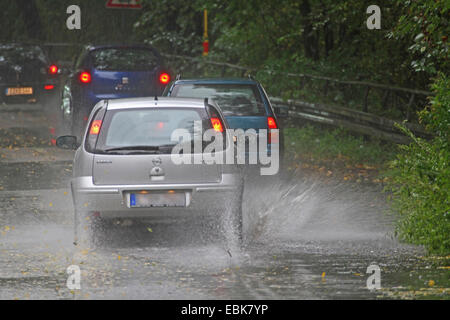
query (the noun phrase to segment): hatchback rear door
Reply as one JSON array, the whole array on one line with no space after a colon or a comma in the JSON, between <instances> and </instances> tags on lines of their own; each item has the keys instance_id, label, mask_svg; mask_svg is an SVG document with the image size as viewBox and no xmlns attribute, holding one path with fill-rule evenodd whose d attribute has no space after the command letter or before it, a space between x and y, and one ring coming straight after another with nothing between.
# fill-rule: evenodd
<instances>
[{"instance_id":1,"label":"hatchback rear door","mask_svg":"<svg viewBox=\"0 0 450 320\"><path fill-rule=\"evenodd\" d=\"M201 155L190 155L192 164L177 164L172 161L171 154L173 147L177 142L171 140L172 133L177 129L184 129L192 134L192 139L189 143L201 137L194 127L194 121L199 121L202 125L206 123L207 114L204 109L162 108L153 107L149 108L143 108L119 110L110 110L106 112L99 135L94 152L93 177L95 184L102 185L178 184L205 183L220 182L222 169L221 164L194 164L193 157Z\"/></svg>"},{"instance_id":2,"label":"hatchback rear door","mask_svg":"<svg viewBox=\"0 0 450 320\"><path fill-rule=\"evenodd\" d=\"M160 92L158 80L162 65L161 57L155 51L150 48L144 47L107 47L96 49L90 52L90 63L92 67L92 85L94 94L112 98L125 97L133 97L154 95Z\"/></svg>"}]
</instances>

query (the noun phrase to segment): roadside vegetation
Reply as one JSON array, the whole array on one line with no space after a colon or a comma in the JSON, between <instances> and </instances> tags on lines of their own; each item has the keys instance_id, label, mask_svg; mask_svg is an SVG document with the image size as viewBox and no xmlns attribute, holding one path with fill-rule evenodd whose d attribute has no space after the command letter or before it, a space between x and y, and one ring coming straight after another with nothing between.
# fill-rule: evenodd
<instances>
[{"instance_id":1,"label":"roadside vegetation","mask_svg":"<svg viewBox=\"0 0 450 320\"><path fill-rule=\"evenodd\" d=\"M300 128L286 128L284 131L285 136L286 164L289 170L304 169L309 169L317 171L323 175L347 181L381 183L385 178L380 176L380 172L386 169L388 161L393 160L395 156L396 148L395 144L384 142L379 140L352 134L344 128L328 128L315 126L307 124Z\"/></svg>"},{"instance_id":2,"label":"roadside vegetation","mask_svg":"<svg viewBox=\"0 0 450 320\"><path fill-rule=\"evenodd\" d=\"M436 95L431 101L429 106L420 114L422 122L435 134L435 138L429 142L416 137L405 129L402 129L414 140L410 145L401 146L395 160L391 161L387 175L391 177L387 188L392 194L392 201L393 209L401 215L397 227L400 238L409 242L426 246L430 252L445 255L450 253L450 150L449 146L450 138L450 80L448 76L440 75L433 86Z\"/></svg>"}]
</instances>

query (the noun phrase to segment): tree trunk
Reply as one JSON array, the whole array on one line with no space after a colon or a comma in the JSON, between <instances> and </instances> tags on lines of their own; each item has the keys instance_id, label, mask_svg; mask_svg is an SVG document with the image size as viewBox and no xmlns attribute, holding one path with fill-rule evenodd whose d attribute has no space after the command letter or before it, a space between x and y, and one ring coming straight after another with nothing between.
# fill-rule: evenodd
<instances>
[{"instance_id":1,"label":"tree trunk","mask_svg":"<svg viewBox=\"0 0 450 320\"><path fill-rule=\"evenodd\" d=\"M33 40L43 40L42 35L42 26L38 12L38 8L37 8L35 0L16 0L17 4L20 9L21 13L27 32L29 38Z\"/></svg>"},{"instance_id":2,"label":"tree trunk","mask_svg":"<svg viewBox=\"0 0 450 320\"><path fill-rule=\"evenodd\" d=\"M333 30L330 23L328 21L324 26L324 31L325 51L325 56L328 57L334 46L334 35Z\"/></svg>"},{"instance_id":3,"label":"tree trunk","mask_svg":"<svg viewBox=\"0 0 450 320\"><path fill-rule=\"evenodd\" d=\"M315 60L319 59L318 45L318 41L315 33L313 29L312 23L310 17L311 9L310 5L309 0L303 0L300 9L303 19L303 24L304 28L303 39L304 48L306 57L311 58Z\"/></svg>"}]
</instances>

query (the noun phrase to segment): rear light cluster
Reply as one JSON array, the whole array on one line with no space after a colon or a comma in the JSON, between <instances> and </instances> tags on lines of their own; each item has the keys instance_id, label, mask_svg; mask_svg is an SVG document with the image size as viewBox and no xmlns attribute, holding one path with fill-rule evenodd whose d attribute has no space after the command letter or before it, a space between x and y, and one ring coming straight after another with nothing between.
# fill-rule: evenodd
<instances>
[{"instance_id":1,"label":"rear light cluster","mask_svg":"<svg viewBox=\"0 0 450 320\"><path fill-rule=\"evenodd\" d=\"M91 125L89 133L91 135L98 135L100 131L102 123L102 120L94 120Z\"/></svg>"},{"instance_id":2,"label":"rear light cluster","mask_svg":"<svg viewBox=\"0 0 450 320\"><path fill-rule=\"evenodd\" d=\"M56 65L51 65L50 67L49 65L48 73L52 75L54 75L58 73L59 69Z\"/></svg>"},{"instance_id":3,"label":"rear light cluster","mask_svg":"<svg viewBox=\"0 0 450 320\"><path fill-rule=\"evenodd\" d=\"M45 85L44 88L46 90L52 90L56 87L55 86L50 84L51 85Z\"/></svg>"},{"instance_id":4,"label":"rear light cluster","mask_svg":"<svg viewBox=\"0 0 450 320\"><path fill-rule=\"evenodd\" d=\"M223 133L224 130L223 127L222 123L220 119L215 117L211 117L213 118L210 118L211 123L214 130L214 131L218 132Z\"/></svg>"},{"instance_id":5,"label":"rear light cluster","mask_svg":"<svg viewBox=\"0 0 450 320\"><path fill-rule=\"evenodd\" d=\"M206 97L204 101L204 102L207 113L208 114L211 127L214 131L214 132L222 135L223 141L226 141L226 130L223 119L216 108L208 103L208 99ZM223 143L224 150L227 146L227 143Z\"/></svg>"},{"instance_id":6,"label":"rear light cluster","mask_svg":"<svg viewBox=\"0 0 450 320\"><path fill-rule=\"evenodd\" d=\"M92 78L91 79L91 74L89 72L85 71L84 71L79 74L79 78L80 82L81 82L86 84L91 82Z\"/></svg>"},{"instance_id":7,"label":"rear light cluster","mask_svg":"<svg viewBox=\"0 0 450 320\"><path fill-rule=\"evenodd\" d=\"M170 75L167 73L161 73L159 79L160 83L164 85L168 84L170 81Z\"/></svg>"},{"instance_id":8,"label":"rear light cluster","mask_svg":"<svg viewBox=\"0 0 450 320\"><path fill-rule=\"evenodd\" d=\"M273 117L268 117L267 120L268 128L271 129L276 129L278 128L275 120Z\"/></svg>"},{"instance_id":9,"label":"rear light cluster","mask_svg":"<svg viewBox=\"0 0 450 320\"><path fill-rule=\"evenodd\" d=\"M102 108L97 111L92 120L88 128L90 128L89 129L86 140L85 147L88 152L92 152L95 148L97 141L98 138L100 134L103 120L106 110L105 108Z\"/></svg>"},{"instance_id":10,"label":"rear light cluster","mask_svg":"<svg viewBox=\"0 0 450 320\"><path fill-rule=\"evenodd\" d=\"M224 125L222 120L218 112L213 106L208 104L208 99L206 98L204 102L205 106L206 109L209 116L212 128L213 130L217 132L224 133Z\"/></svg>"},{"instance_id":11,"label":"rear light cluster","mask_svg":"<svg viewBox=\"0 0 450 320\"><path fill-rule=\"evenodd\" d=\"M272 141L272 137L271 132L272 129L278 129L278 127L276 121L274 117L268 116L270 117L267 117L268 132L268 143L271 144L272 142L277 143L277 141Z\"/></svg>"}]
</instances>

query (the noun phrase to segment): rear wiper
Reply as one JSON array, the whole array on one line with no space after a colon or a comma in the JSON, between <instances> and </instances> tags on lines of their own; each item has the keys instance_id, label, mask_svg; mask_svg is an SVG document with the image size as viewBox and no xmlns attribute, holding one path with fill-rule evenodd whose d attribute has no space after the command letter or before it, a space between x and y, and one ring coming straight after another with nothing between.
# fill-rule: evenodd
<instances>
[{"instance_id":1,"label":"rear wiper","mask_svg":"<svg viewBox=\"0 0 450 320\"><path fill-rule=\"evenodd\" d=\"M152 151L156 152L161 150L162 149L172 147L175 145L173 144L165 144L167 145L153 146L146 146L144 145L120 147L111 148L103 150L101 151L108 153L108 152L123 151Z\"/></svg>"}]
</instances>

